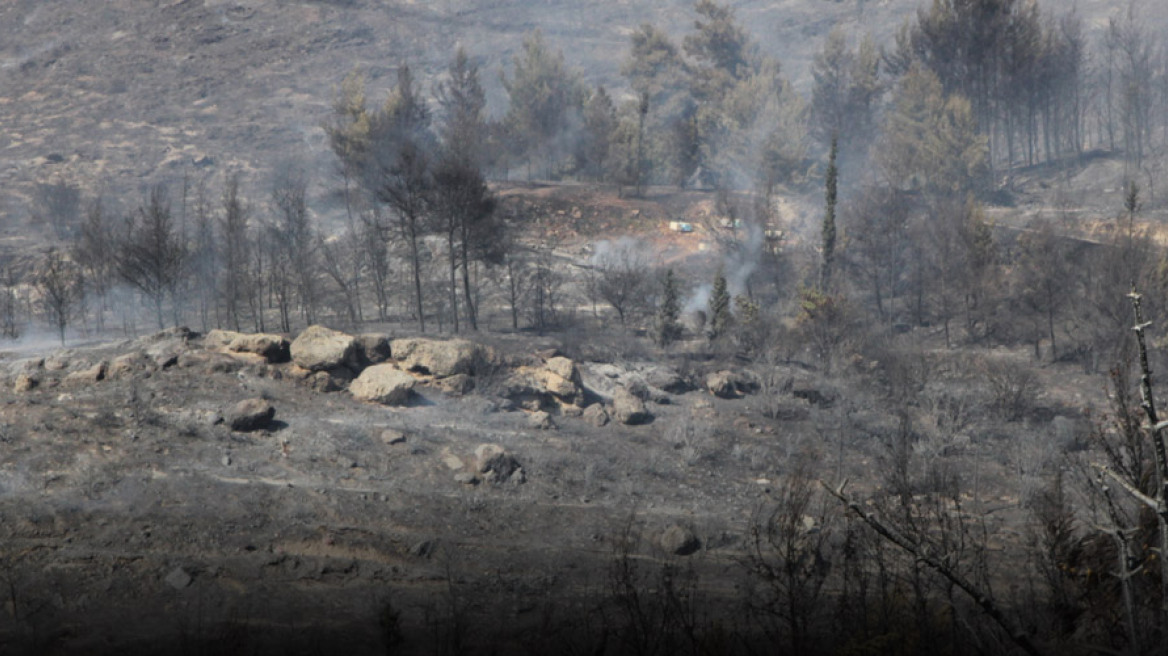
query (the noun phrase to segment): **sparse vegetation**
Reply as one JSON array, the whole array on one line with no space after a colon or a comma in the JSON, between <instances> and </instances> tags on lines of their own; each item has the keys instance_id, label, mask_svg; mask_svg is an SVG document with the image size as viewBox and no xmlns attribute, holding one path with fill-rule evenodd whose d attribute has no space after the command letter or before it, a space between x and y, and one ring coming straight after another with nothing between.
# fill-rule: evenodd
<instances>
[{"instance_id":1,"label":"sparse vegetation","mask_svg":"<svg viewBox=\"0 0 1168 656\"><path fill-rule=\"evenodd\" d=\"M1130 4L1111 13L1019 0L938 1L911 12L905 3L820 3L808 23L798 1L781 6L699 0L684 18L646 3L580 3L586 25L549 22L542 7L348 2L163 3L127 14L120 0L89 16L22 2L0 9L4 51L4 240L0 241L0 425L0 578L7 604L0 648L41 653L112 650L270 653L423 653L806 654L1157 653L1168 632L1168 487L1153 370L1165 367L1159 323L1168 313L1168 255L1164 243L1168 78L1156 8ZM443 41L481 18L491 37ZM234 84L263 105L232 102ZM526 12L522 31L502 15Z\"/></svg>"}]
</instances>

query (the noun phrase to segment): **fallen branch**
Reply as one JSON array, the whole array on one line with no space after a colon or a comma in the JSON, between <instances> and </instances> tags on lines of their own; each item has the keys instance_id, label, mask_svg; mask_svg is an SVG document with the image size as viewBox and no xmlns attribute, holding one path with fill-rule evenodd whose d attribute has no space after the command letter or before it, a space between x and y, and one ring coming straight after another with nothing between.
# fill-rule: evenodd
<instances>
[{"instance_id":1,"label":"fallen branch","mask_svg":"<svg viewBox=\"0 0 1168 656\"><path fill-rule=\"evenodd\" d=\"M837 488L832 488L822 481L819 482L831 495L835 497L880 535L913 556L915 559L929 567L967 594L1009 637L1018 647L1031 656L1040 656L1040 652L1031 641L1028 634L1015 626L999 609L991 596L946 564L944 560L928 552L926 548L903 535L894 527L887 524L844 493L845 481Z\"/></svg>"}]
</instances>

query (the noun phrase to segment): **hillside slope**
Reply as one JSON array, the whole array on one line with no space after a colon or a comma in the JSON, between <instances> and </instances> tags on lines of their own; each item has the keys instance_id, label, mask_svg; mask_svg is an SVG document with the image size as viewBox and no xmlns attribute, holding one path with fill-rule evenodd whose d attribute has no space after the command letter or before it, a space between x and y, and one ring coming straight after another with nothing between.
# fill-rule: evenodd
<instances>
[{"instance_id":1,"label":"hillside slope","mask_svg":"<svg viewBox=\"0 0 1168 656\"><path fill-rule=\"evenodd\" d=\"M190 171L267 171L280 162L295 159L311 162L321 177L331 170L320 125L328 116L333 86L354 66L366 71L373 101L390 85L398 62L410 62L428 83L444 68L456 45L463 45L478 59L496 113L506 105L497 74L511 59L526 33L539 27L589 82L620 86L619 69L632 28L650 21L681 37L694 19L690 0L660 2L606 0L523 2L493 0L428 2L359 0L300 2L265 0L168 0L149 3L114 0L96 5L80 0L26 1L0 4L0 214L10 228L26 216L32 183L61 177L116 198L158 180L174 182ZM857 4L788 0L737 3L740 18L766 47L782 57L792 77L805 78L809 59L835 21L878 29L886 35L916 4L911 0Z\"/></svg>"},{"instance_id":2,"label":"hillside slope","mask_svg":"<svg viewBox=\"0 0 1168 656\"><path fill-rule=\"evenodd\" d=\"M0 216L10 236L24 228L33 182L67 179L108 197L134 202L139 188L157 181L177 182L185 173L242 170L262 190L264 174L289 159L308 162L323 181L332 171L320 124L327 119L333 86L354 66L366 71L373 101L390 85L398 62L410 62L429 84L446 64L456 45L464 45L479 61L495 113L506 105L497 77L528 32L539 27L589 82L621 87L619 68L632 28L649 21L680 37L690 29L693 14L690 0L546 0L542 1L464 0L421 2L410 0L156 0L152 3L129 0L20 0L0 4ZM826 34L836 23L854 32L871 32L884 43L920 3L916 0L826 2L818 0L733 1L741 21L768 50L780 57L796 86L808 87L810 62ZM1089 0L1078 5L1089 26L1098 27L1116 7L1102 0Z\"/></svg>"}]
</instances>

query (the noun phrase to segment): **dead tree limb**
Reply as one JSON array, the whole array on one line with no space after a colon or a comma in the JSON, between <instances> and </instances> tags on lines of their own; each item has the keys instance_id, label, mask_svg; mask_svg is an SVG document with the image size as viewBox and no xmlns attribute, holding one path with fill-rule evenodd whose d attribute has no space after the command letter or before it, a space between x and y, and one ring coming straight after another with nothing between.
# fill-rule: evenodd
<instances>
[{"instance_id":1,"label":"dead tree limb","mask_svg":"<svg viewBox=\"0 0 1168 656\"><path fill-rule=\"evenodd\" d=\"M1145 334L1146 329L1151 326L1151 322L1145 321L1142 312L1142 295L1136 291L1133 284L1132 290L1128 295L1132 303L1135 321L1133 329L1136 333L1140 368L1141 405L1149 422L1149 431L1155 454L1157 479L1157 489L1153 498L1140 499L1145 503L1151 502L1151 508L1156 512L1159 531L1160 576L1162 625L1168 627L1168 560L1164 557L1168 552L1168 451L1165 446L1164 429L1168 423L1160 421L1157 414L1152 389L1152 372L1149 365Z\"/></svg>"},{"instance_id":2,"label":"dead tree limb","mask_svg":"<svg viewBox=\"0 0 1168 656\"><path fill-rule=\"evenodd\" d=\"M837 488L832 488L822 481L821 485L881 536L896 545L933 570L967 594L1009 637L1014 644L1031 656L1040 656L1041 652L1035 646L1026 632L1016 626L999 608L991 596L952 568L943 557L932 553L928 546L915 542L895 528L882 520L844 493L845 481Z\"/></svg>"},{"instance_id":3,"label":"dead tree limb","mask_svg":"<svg viewBox=\"0 0 1168 656\"><path fill-rule=\"evenodd\" d=\"M1121 487L1134 498L1154 511L1159 513L1160 507L1160 503L1156 500L1140 491L1136 486L1109 467L1097 464L1095 466L1099 471Z\"/></svg>"},{"instance_id":4,"label":"dead tree limb","mask_svg":"<svg viewBox=\"0 0 1168 656\"><path fill-rule=\"evenodd\" d=\"M1136 562L1131 550L1130 537L1137 530L1122 528L1120 512L1114 501L1109 487L1100 479L1101 492L1107 504L1108 514L1113 528L1095 527L1098 531L1111 537L1116 544L1117 552L1118 570L1115 574L1120 583L1125 609L1125 627L1127 631L1131 653L1136 654L1140 653L1140 641L1136 626L1135 603L1131 580L1140 567L1133 570L1133 564ZM1114 472L1101 468L1124 488L1139 497L1147 498L1127 482L1117 477Z\"/></svg>"}]
</instances>

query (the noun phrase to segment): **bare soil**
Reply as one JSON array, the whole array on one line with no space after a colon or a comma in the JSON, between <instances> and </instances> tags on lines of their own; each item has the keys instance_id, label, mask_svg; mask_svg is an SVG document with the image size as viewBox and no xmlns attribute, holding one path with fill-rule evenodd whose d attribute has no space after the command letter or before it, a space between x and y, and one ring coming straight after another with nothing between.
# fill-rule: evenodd
<instances>
[{"instance_id":1,"label":"bare soil","mask_svg":"<svg viewBox=\"0 0 1168 656\"><path fill-rule=\"evenodd\" d=\"M466 653L512 653L554 624L596 639L576 617L610 592L613 558L624 550L651 569L669 561L694 569L710 611L732 621L746 585L745 559L751 523L772 504L780 479L809 461L824 480L852 479L857 491L877 491L888 462L881 429L892 421L862 382L865 363L843 378L824 379L793 363L778 371L801 387L813 386L831 402L818 404L794 396L790 388L723 400L701 390L654 396L650 425L596 427L568 412L554 415L554 430L532 429L527 411L497 396L497 378L479 376L479 391L463 397L446 395L424 378L410 407L390 408L357 402L345 392L318 393L296 377L294 366L206 351L200 339L182 340L167 333L132 341L5 358L6 382L0 396L0 573L6 590L0 644L9 653L227 653L383 653L382 614L395 611L405 653L429 653L439 636L458 636ZM981 469L969 503L988 513L992 551L1005 560L1015 559L1027 537L1020 484L1044 456L1024 451L1020 434L1032 435L1030 445L1047 444L1051 417L1079 419L1089 378L1075 383L1060 369L1040 401L1044 411L1013 427L975 416L967 438L937 457ZM526 483L459 483L483 443L500 446L523 466ZM97 362L136 352L174 354L174 365L94 382L67 378ZM277 409L274 426L255 433L235 433L219 420L240 398L266 397ZM618 379L644 365L580 362L584 383L600 401ZM975 381L956 354L939 353L936 383L960 390ZM692 530L702 546L684 558L665 552L658 543L664 529L676 525ZM491 345L519 363L553 342L495 335ZM693 362L684 345L669 360L694 381L718 362ZM39 381L32 391L15 392L11 384L23 373ZM788 410L780 420L767 417L776 402Z\"/></svg>"}]
</instances>

